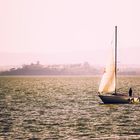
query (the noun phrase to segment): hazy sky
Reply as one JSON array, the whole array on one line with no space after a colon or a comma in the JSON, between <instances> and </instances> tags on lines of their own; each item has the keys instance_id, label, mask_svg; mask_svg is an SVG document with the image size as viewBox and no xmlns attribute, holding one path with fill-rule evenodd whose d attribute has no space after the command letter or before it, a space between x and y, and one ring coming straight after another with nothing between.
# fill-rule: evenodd
<instances>
[{"instance_id":1,"label":"hazy sky","mask_svg":"<svg viewBox=\"0 0 140 140\"><path fill-rule=\"evenodd\" d=\"M118 27L118 37L119 59L120 63L125 64L140 64L140 18L140 0L0 0L0 65L21 65L19 64L34 62L38 60L43 64L58 63L79 63L84 61L88 61L92 64L104 65L107 54L107 51L110 45L111 40L113 39L114 27L116 24Z\"/></svg>"}]
</instances>

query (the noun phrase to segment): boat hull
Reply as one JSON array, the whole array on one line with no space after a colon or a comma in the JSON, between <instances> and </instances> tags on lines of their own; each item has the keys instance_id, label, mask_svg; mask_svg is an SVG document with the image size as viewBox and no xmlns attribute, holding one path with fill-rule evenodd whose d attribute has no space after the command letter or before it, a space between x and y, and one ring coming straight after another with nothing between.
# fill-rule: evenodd
<instances>
[{"instance_id":1,"label":"boat hull","mask_svg":"<svg viewBox=\"0 0 140 140\"><path fill-rule=\"evenodd\" d=\"M131 103L130 98L128 96L124 96L110 95L111 96L103 95L99 95L100 99L102 100L104 104L127 104Z\"/></svg>"}]
</instances>

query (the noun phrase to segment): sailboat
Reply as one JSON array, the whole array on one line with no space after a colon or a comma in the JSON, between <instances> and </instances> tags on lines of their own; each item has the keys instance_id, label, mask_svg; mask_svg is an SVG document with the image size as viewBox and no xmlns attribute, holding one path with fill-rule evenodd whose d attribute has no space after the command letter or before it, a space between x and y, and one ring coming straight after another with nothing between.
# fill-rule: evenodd
<instances>
[{"instance_id":1,"label":"sailboat","mask_svg":"<svg viewBox=\"0 0 140 140\"><path fill-rule=\"evenodd\" d=\"M140 98L138 97L131 97L131 96L118 93L117 92L117 26L115 26L115 45L114 43L115 48L115 52L113 51L109 62L106 67L102 78L99 86L98 95L104 104L125 104L134 103L138 103L140 102Z\"/></svg>"}]
</instances>

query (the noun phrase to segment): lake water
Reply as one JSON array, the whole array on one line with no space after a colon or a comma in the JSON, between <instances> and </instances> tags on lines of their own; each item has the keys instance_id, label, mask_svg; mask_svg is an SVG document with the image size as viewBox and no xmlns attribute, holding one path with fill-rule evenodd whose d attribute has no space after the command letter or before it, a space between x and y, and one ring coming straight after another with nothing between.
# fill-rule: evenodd
<instances>
[{"instance_id":1,"label":"lake water","mask_svg":"<svg viewBox=\"0 0 140 140\"><path fill-rule=\"evenodd\" d=\"M0 77L0 140L76 140L117 139L140 139L140 104L114 105L106 105L102 104L100 99L98 98L97 94L100 77ZM131 86L135 95L139 95L140 91L140 77L120 77L118 81L118 87L121 92L126 93L128 92L130 86Z\"/></svg>"}]
</instances>

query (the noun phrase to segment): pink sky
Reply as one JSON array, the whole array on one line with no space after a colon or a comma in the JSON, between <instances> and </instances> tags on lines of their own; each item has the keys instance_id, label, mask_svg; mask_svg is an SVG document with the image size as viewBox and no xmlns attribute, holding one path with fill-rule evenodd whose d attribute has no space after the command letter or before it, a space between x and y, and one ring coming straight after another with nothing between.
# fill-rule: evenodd
<instances>
[{"instance_id":1,"label":"pink sky","mask_svg":"<svg viewBox=\"0 0 140 140\"><path fill-rule=\"evenodd\" d=\"M125 64L140 64L140 54L139 56L140 48L140 17L139 19L140 7L139 9L140 1L138 0L0 0L0 65L20 65L26 63L34 62L38 60L43 64L58 63L79 63L84 61L88 61L93 64L104 65L107 54L107 50L113 37L114 30L114 26L117 25L118 27L118 37L119 59L120 63Z\"/></svg>"}]
</instances>

